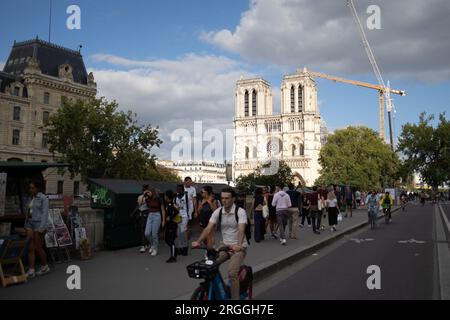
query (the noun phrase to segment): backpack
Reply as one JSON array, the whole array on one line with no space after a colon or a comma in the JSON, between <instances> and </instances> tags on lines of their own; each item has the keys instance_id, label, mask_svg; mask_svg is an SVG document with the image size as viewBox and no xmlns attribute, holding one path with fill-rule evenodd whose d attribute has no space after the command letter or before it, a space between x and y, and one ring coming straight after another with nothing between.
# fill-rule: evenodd
<instances>
[{"instance_id":1,"label":"backpack","mask_svg":"<svg viewBox=\"0 0 450 320\"><path fill-rule=\"evenodd\" d=\"M250 244L251 234L251 222L247 214L247 223L245 229L245 234L248 244ZM235 217L237 225L239 223L238 214L239 206L235 205ZM223 207L221 207L219 212L218 229L220 228L221 224L222 213Z\"/></svg>"}]
</instances>

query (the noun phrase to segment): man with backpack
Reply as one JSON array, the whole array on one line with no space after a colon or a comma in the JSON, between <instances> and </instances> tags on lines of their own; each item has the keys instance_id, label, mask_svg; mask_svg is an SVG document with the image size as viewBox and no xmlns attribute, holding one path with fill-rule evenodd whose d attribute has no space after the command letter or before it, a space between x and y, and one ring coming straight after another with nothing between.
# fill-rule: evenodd
<instances>
[{"instance_id":1,"label":"man with backpack","mask_svg":"<svg viewBox=\"0 0 450 320\"><path fill-rule=\"evenodd\" d=\"M214 231L218 225L222 234L222 244L229 249L226 251L219 251L219 256L216 261L221 263L229 259L228 273L231 284L231 298L234 300L239 300L240 296L239 280L238 275L241 266L246 255L246 251L249 243L247 240L246 230L248 225L248 220L246 211L235 204L236 194L232 188L224 188L221 193L221 199L223 207L216 209L213 213L206 228L203 231L197 241L192 242L192 248L199 247L202 242L206 238L209 233Z\"/></svg>"}]
</instances>

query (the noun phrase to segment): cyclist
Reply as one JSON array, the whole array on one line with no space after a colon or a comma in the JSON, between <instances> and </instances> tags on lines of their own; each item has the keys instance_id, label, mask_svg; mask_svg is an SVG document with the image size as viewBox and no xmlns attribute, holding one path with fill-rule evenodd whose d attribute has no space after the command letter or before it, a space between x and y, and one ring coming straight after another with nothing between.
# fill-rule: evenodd
<instances>
[{"instance_id":1,"label":"cyclist","mask_svg":"<svg viewBox=\"0 0 450 320\"><path fill-rule=\"evenodd\" d=\"M381 206L382 206L386 219L387 222L391 222L391 207L393 203L393 200L388 191L387 191L382 198L380 202Z\"/></svg>"},{"instance_id":2,"label":"cyclist","mask_svg":"<svg viewBox=\"0 0 450 320\"><path fill-rule=\"evenodd\" d=\"M371 194L368 195L365 202L367 202L369 223L371 223L372 228L376 226L376 221L378 210L379 203L379 199L376 190L373 190Z\"/></svg>"},{"instance_id":3,"label":"cyclist","mask_svg":"<svg viewBox=\"0 0 450 320\"><path fill-rule=\"evenodd\" d=\"M231 284L231 300L240 300L240 293L238 273L245 257L248 244L245 235L245 230L247 222L247 214L245 210L238 207L234 204L236 196L235 191L231 188L224 188L221 193L222 208L217 208L213 213L206 228L203 231L198 239L191 244L193 248L199 247L202 242L209 234L215 230L215 226L219 223L219 216L222 211L220 227L223 239L223 246L229 247L229 251L220 251L219 256L216 261L222 263L230 258L228 273ZM238 216L238 221L236 221L236 212Z\"/></svg>"}]
</instances>

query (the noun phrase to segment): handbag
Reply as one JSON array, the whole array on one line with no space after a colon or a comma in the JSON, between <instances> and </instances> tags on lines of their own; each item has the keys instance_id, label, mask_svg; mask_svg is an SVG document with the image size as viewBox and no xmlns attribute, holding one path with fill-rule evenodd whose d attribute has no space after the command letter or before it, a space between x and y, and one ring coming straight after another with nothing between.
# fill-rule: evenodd
<instances>
[{"instance_id":1,"label":"handbag","mask_svg":"<svg viewBox=\"0 0 450 320\"><path fill-rule=\"evenodd\" d=\"M342 215L340 212L337 217L337 221L342 221L343 219Z\"/></svg>"},{"instance_id":2,"label":"handbag","mask_svg":"<svg viewBox=\"0 0 450 320\"><path fill-rule=\"evenodd\" d=\"M263 208L263 217L264 219L268 218L269 214L269 209L267 205L264 205Z\"/></svg>"}]
</instances>

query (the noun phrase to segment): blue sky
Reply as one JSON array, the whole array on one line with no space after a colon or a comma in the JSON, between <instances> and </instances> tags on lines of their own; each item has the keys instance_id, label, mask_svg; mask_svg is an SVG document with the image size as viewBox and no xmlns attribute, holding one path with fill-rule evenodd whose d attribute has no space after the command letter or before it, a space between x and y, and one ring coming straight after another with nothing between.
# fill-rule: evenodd
<instances>
[{"instance_id":1,"label":"blue sky","mask_svg":"<svg viewBox=\"0 0 450 320\"><path fill-rule=\"evenodd\" d=\"M274 91L274 112L279 113L279 88L284 74L293 74L297 68L305 66L313 70L353 79L376 83L374 76L345 0L281 0L277 1L259 0L189 0L147 1L141 0L119 1L115 0L77 1L53 0L51 41L74 50L81 44L86 67L93 72L97 82L100 96L118 100L122 109L136 111L140 122L160 125L164 146L157 152L161 159L170 157L170 133L177 128L192 130L194 120L204 120L203 128L232 129L235 84L239 77L262 77L270 82ZM390 79L391 87L408 91L406 97L393 96L396 108L395 133L399 133L405 122L417 122L420 112L437 113L450 110L450 35L450 6L447 0L432 0L424 4L421 0L375 1L356 1L359 15L363 24L369 15L364 11L371 3L381 7L381 30L365 30L386 81ZM378 99L376 91L317 79L321 113L330 130L361 124L378 130ZM0 22L0 65L6 61L13 42L35 38L48 39L49 0L17 0L2 2L2 18ZM81 10L81 30L66 29L67 6L77 4Z\"/></svg>"}]
</instances>

